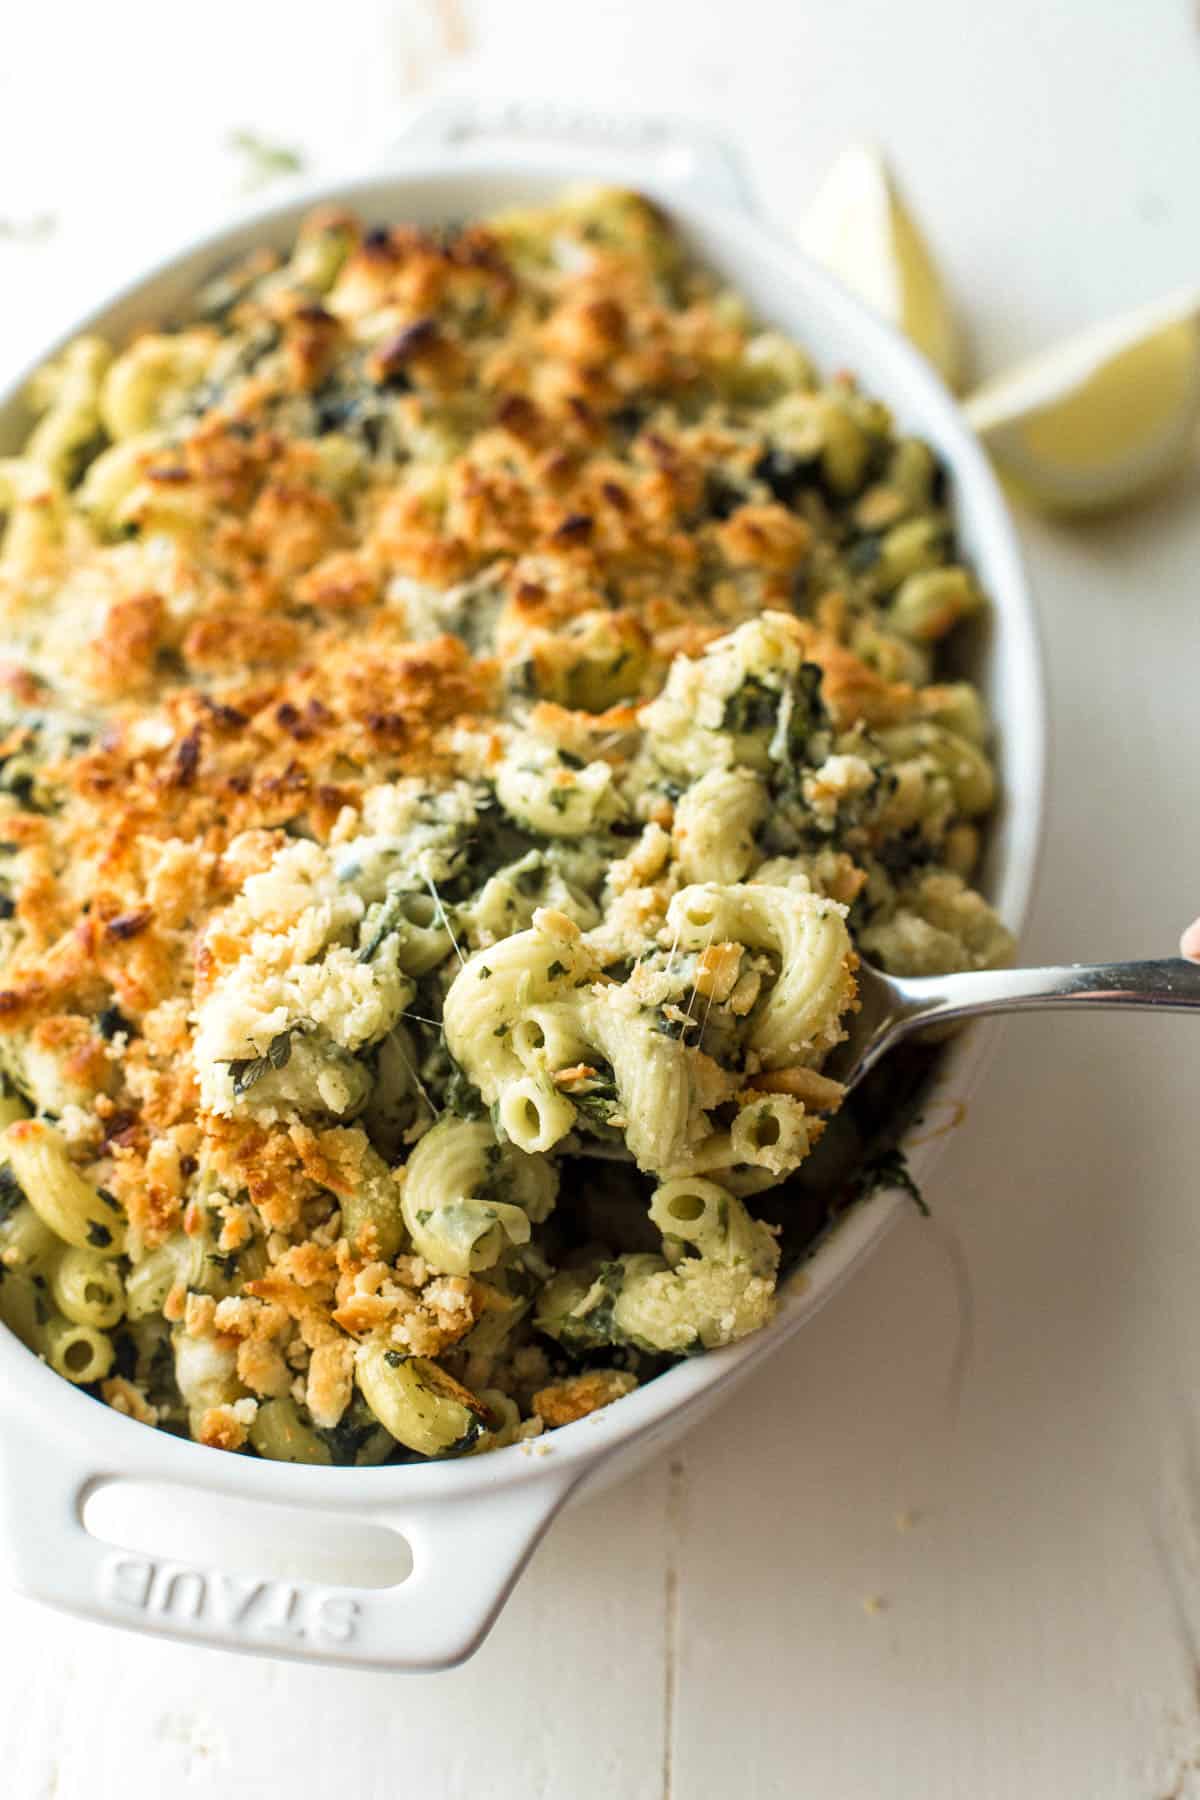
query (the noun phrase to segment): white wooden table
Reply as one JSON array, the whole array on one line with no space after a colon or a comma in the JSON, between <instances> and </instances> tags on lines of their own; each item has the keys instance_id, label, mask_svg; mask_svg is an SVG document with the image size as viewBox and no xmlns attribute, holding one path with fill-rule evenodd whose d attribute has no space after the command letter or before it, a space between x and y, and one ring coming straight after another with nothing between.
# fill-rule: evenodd
<instances>
[{"instance_id":1,"label":"white wooden table","mask_svg":"<svg viewBox=\"0 0 1200 1800\"><path fill-rule=\"evenodd\" d=\"M733 1405L635 1483L560 1523L476 1661L451 1675L400 1680L250 1662L101 1631L0 1597L0 1791L7 1800L137 1800L150 1795L443 1800L727 1800L728 1796L936 1800L1181 1800L1200 1794L1200 1123L1192 1020L1029 1021L1006 1028L987 1083L933 1183L934 1222L908 1221L855 1283ZM479 0L346 0L333 10L275 0L208 0L204 7L43 0L10 22L0 81L0 214L60 220L44 245L0 241L0 284L11 347L236 188L228 131L246 125L321 158L379 136L398 103L444 86L696 112L741 139L766 209L786 220L849 135L869 133L889 147L918 199L965 306L982 371L1076 324L1200 277L1200 29L1192 0L709 0ZM1047 639L1057 745L1047 857L1028 953L1047 960L1166 953L1200 897L1200 465L1149 507L1082 528L1023 521Z\"/></svg>"}]
</instances>

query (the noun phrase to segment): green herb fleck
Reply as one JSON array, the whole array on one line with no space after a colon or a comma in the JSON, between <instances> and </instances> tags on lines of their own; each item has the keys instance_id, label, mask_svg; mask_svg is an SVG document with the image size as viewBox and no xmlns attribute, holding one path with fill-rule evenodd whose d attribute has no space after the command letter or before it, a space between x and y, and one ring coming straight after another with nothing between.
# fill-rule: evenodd
<instances>
[{"instance_id":1,"label":"green herb fleck","mask_svg":"<svg viewBox=\"0 0 1200 1800\"><path fill-rule=\"evenodd\" d=\"M244 185L248 188L260 186L272 180L298 173L304 166L303 156L294 148L273 143L251 130L242 128L234 131L228 140L229 148L244 159Z\"/></svg>"}]
</instances>

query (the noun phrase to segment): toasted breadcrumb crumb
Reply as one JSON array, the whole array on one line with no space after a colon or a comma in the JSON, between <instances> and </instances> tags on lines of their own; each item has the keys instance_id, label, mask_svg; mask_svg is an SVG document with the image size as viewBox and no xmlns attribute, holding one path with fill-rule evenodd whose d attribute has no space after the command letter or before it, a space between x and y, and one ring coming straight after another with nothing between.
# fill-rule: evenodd
<instances>
[{"instance_id":1,"label":"toasted breadcrumb crumb","mask_svg":"<svg viewBox=\"0 0 1200 1800\"><path fill-rule=\"evenodd\" d=\"M561 1383L541 1389L533 1395L532 1406L535 1413L547 1426L556 1427L581 1419L631 1392L638 1385L636 1376L625 1370L592 1370Z\"/></svg>"}]
</instances>

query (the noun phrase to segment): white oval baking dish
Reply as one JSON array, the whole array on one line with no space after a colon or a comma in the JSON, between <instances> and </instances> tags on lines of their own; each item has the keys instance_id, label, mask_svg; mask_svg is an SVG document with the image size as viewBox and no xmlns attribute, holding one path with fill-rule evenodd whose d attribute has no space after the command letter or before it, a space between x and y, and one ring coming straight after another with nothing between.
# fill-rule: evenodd
<instances>
[{"instance_id":1,"label":"white oval baking dish","mask_svg":"<svg viewBox=\"0 0 1200 1800\"><path fill-rule=\"evenodd\" d=\"M451 1463L354 1470L285 1465L221 1454L136 1424L69 1387L0 1327L0 1554L10 1582L30 1595L81 1615L228 1648L354 1666L427 1671L460 1662L478 1646L536 1544L562 1506L622 1478L700 1420L807 1321L882 1237L907 1201L896 1191L879 1193L846 1217L784 1291L775 1323L739 1345L682 1363L613 1407L531 1444ZM1041 828L1045 722L1036 628L1012 527L993 475L946 390L911 348L753 215L733 158L701 128L449 100L433 108L387 153L382 170L309 188L194 243L72 325L116 334L183 312L199 278L256 242L287 243L304 211L317 201L342 200L372 219L433 223L548 197L567 180L592 177L639 186L667 207L703 260L726 275L766 319L792 332L827 367L847 366L937 451L950 470L960 538L993 601L990 641L977 671L996 720L1004 804L993 833L984 884L1009 925L1020 930L1030 898ZM102 1485L131 1481L160 1484L191 1504L198 1495L306 1509L394 1528L410 1545L413 1571L400 1586L353 1587L224 1571L201 1558L178 1560L115 1549L87 1532L83 1504ZM983 1038L974 1030L948 1048L924 1110L958 1104L979 1072ZM0 393L0 450L20 443L25 370ZM273 1555L257 1557L251 1531L232 1567L278 1569L278 1513L269 1513ZM926 1132L908 1151L917 1179L925 1179L940 1147ZM476 139L500 135L508 146L481 154Z\"/></svg>"}]
</instances>

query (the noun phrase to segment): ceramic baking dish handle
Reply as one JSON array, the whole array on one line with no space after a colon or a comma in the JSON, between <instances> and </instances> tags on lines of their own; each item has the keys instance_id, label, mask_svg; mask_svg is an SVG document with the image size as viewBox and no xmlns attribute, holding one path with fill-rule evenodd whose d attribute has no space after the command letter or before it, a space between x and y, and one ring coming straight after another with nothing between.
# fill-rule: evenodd
<instances>
[{"instance_id":1,"label":"ceramic baking dish handle","mask_svg":"<svg viewBox=\"0 0 1200 1800\"><path fill-rule=\"evenodd\" d=\"M73 1446L24 1416L6 1418L0 1448L0 1504L3 1510L2 1550L12 1584L30 1596L75 1614L164 1636L261 1655L375 1669L431 1671L452 1666L471 1654L488 1631L535 1546L564 1500L569 1484L542 1471L527 1481L464 1497L419 1503L339 1506L348 1522L390 1527L406 1540L412 1556L412 1574L393 1587L345 1587L242 1573L116 1548L89 1533L81 1518L88 1491L110 1481L154 1482L171 1490L153 1456L131 1456L118 1473L89 1474ZM192 1481L181 1491L226 1494L253 1508L244 1491L215 1477L207 1483ZM280 1511L277 1503L265 1508L264 1523L277 1547Z\"/></svg>"},{"instance_id":2,"label":"ceramic baking dish handle","mask_svg":"<svg viewBox=\"0 0 1200 1800\"><path fill-rule=\"evenodd\" d=\"M752 200L739 157L724 138L698 122L685 119L632 115L579 105L447 95L436 100L415 114L393 139L392 148L427 146L445 150L486 138L531 140L541 145L557 142L576 148L597 149L630 159L677 190L746 210Z\"/></svg>"}]
</instances>

